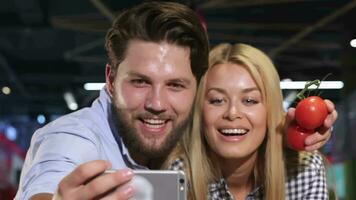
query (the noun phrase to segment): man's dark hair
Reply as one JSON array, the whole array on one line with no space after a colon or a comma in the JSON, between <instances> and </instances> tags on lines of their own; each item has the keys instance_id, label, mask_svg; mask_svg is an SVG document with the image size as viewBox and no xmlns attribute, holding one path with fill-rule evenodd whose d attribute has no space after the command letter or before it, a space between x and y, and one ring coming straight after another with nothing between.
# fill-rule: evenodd
<instances>
[{"instance_id":1,"label":"man's dark hair","mask_svg":"<svg viewBox=\"0 0 356 200\"><path fill-rule=\"evenodd\" d=\"M172 2L146 2L125 11L119 14L108 31L106 37L106 42L105 46L107 51L109 62L115 73L119 64L120 64L125 57L125 55L129 41L136 39L151 42L168 42L168 43L190 48L190 59L192 71L195 77L199 80L204 72L208 65L208 55L209 49L208 40L206 32L202 26L196 13L188 7L184 5Z\"/></svg>"}]
</instances>

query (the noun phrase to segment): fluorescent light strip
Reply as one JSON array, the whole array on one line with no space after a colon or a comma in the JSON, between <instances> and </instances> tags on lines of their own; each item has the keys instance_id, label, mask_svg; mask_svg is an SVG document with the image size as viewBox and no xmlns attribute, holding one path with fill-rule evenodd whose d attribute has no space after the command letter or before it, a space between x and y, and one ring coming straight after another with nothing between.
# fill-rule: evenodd
<instances>
[{"instance_id":1,"label":"fluorescent light strip","mask_svg":"<svg viewBox=\"0 0 356 200\"><path fill-rule=\"evenodd\" d=\"M87 90L100 90L104 87L105 83L85 83L84 85L84 89Z\"/></svg>"},{"instance_id":2,"label":"fluorescent light strip","mask_svg":"<svg viewBox=\"0 0 356 200\"><path fill-rule=\"evenodd\" d=\"M303 89L305 85L308 82L304 81L282 81L284 82L280 82L280 85L281 89ZM344 83L341 81L323 81L320 86L319 89L341 89L344 87ZM84 89L87 90L100 90L104 87L105 83L85 83L84 85ZM315 86L311 86L310 88L316 88Z\"/></svg>"},{"instance_id":3,"label":"fluorescent light strip","mask_svg":"<svg viewBox=\"0 0 356 200\"><path fill-rule=\"evenodd\" d=\"M280 85L281 89L303 89L305 85L308 82L304 81L288 81L284 82L280 82ZM344 83L341 81L322 81L321 86L320 84L319 89L341 89L344 87ZM314 89L317 87L314 85L309 88Z\"/></svg>"}]
</instances>

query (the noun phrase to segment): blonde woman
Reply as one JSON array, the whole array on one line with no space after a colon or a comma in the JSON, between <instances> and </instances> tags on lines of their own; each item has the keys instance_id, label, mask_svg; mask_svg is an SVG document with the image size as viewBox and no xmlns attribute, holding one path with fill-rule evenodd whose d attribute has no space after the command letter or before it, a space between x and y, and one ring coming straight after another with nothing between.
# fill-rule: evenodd
<instances>
[{"instance_id":1,"label":"blonde woman","mask_svg":"<svg viewBox=\"0 0 356 200\"><path fill-rule=\"evenodd\" d=\"M328 199L325 174L325 169L322 156L316 152L296 152L284 147L283 141L285 113L282 107L282 96L279 84L280 80L277 72L271 60L261 51L251 46L243 44L221 44L211 50L209 57L209 68L200 83L195 106L193 124L190 134L185 135L183 141L176 152L179 159L174 160L170 168L177 169L185 168L190 178L190 195L192 199L245 199L266 199L271 200L294 199ZM331 102L326 100L329 110L335 118L337 114Z\"/></svg>"}]
</instances>

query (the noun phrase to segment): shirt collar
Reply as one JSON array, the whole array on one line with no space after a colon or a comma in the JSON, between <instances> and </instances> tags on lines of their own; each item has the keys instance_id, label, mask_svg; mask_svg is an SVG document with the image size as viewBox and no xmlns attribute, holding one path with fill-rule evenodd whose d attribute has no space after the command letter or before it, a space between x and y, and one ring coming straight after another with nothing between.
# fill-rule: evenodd
<instances>
[{"instance_id":1,"label":"shirt collar","mask_svg":"<svg viewBox=\"0 0 356 200\"><path fill-rule=\"evenodd\" d=\"M209 184L208 189L210 198L211 197L224 197L224 199L229 199L233 200L234 198L232 194L230 192L228 188L228 186L224 178L220 178L219 180ZM262 186L258 186L260 187L256 187L251 193L250 192L246 198L246 200L253 200L262 199L264 193L263 192L263 188Z\"/></svg>"}]
</instances>

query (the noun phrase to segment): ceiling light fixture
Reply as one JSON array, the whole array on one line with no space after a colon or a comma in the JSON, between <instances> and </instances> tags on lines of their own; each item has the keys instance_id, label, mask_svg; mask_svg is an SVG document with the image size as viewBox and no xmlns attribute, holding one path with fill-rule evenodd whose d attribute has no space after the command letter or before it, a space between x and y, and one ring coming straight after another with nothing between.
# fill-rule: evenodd
<instances>
[{"instance_id":1,"label":"ceiling light fixture","mask_svg":"<svg viewBox=\"0 0 356 200\"><path fill-rule=\"evenodd\" d=\"M285 81L287 82L281 81L280 84L281 89L302 89L305 87L306 81ZM319 87L319 89L341 89L344 87L344 83L341 81L322 81ZM312 89L314 89L317 87L314 85L308 88Z\"/></svg>"},{"instance_id":2,"label":"ceiling light fixture","mask_svg":"<svg viewBox=\"0 0 356 200\"><path fill-rule=\"evenodd\" d=\"M350 42L351 47L352 47L356 48L356 39L352 39Z\"/></svg>"},{"instance_id":3,"label":"ceiling light fixture","mask_svg":"<svg viewBox=\"0 0 356 200\"><path fill-rule=\"evenodd\" d=\"M10 87L5 86L3 87L2 88L2 93L6 95L8 95L12 92L11 91Z\"/></svg>"},{"instance_id":4,"label":"ceiling light fixture","mask_svg":"<svg viewBox=\"0 0 356 200\"><path fill-rule=\"evenodd\" d=\"M68 108L71 110L76 110L78 109L78 105L72 92L65 92L63 95L63 97L66 103Z\"/></svg>"},{"instance_id":5,"label":"ceiling light fixture","mask_svg":"<svg viewBox=\"0 0 356 200\"><path fill-rule=\"evenodd\" d=\"M89 91L96 90L100 90L104 87L105 83L85 83L84 85L84 89Z\"/></svg>"},{"instance_id":6,"label":"ceiling light fixture","mask_svg":"<svg viewBox=\"0 0 356 200\"><path fill-rule=\"evenodd\" d=\"M304 81L281 81L280 84L281 89L303 89L305 85L308 82ZM321 86L320 84L319 89L341 89L344 87L344 83L341 81L322 81ZM85 83L84 85L84 89L87 90L91 91L94 90L101 90L105 84L106 83ZM317 88L314 86L309 87L312 89Z\"/></svg>"},{"instance_id":7,"label":"ceiling light fixture","mask_svg":"<svg viewBox=\"0 0 356 200\"><path fill-rule=\"evenodd\" d=\"M43 114L39 114L38 116L37 114L37 122L40 124L44 124L46 122L46 118Z\"/></svg>"}]
</instances>

